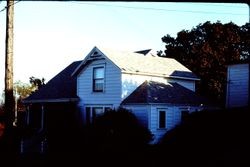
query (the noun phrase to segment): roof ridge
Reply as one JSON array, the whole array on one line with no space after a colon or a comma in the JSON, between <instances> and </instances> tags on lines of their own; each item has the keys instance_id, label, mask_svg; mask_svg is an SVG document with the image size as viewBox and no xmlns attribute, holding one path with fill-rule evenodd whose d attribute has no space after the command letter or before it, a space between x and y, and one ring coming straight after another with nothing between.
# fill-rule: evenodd
<instances>
[{"instance_id":1,"label":"roof ridge","mask_svg":"<svg viewBox=\"0 0 250 167\"><path fill-rule=\"evenodd\" d=\"M94 47L85 58L81 64L77 68L73 73L72 75L76 75L80 72L87 61L86 61L89 55L94 51L98 51L103 54L103 56L113 63L115 65L122 70L122 72L135 74L142 75L150 75L160 77L168 77L173 78L180 77L186 79L195 80L199 80L199 78L190 70L185 66L173 58L170 58L160 57L156 55L152 55L150 54L145 56L145 55L132 51L124 50L113 49L100 47L101 48Z\"/></svg>"}]
</instances>

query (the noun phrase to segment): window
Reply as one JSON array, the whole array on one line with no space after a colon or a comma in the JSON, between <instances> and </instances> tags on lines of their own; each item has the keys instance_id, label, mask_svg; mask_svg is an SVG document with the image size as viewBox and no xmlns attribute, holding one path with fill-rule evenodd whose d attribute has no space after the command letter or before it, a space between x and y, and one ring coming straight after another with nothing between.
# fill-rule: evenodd
<instances>
[{"instance_id":1,"label":"window","mask_svg":"<svg viewBox=\"0 0 250 167\"><path fill-rule=\"evenodd\" d=\"M107 106L94 106L90 107L86 107L85 109L86 113L86 124L90 124L95 118L103 114L104 112L112 110L111 107Z\"/></svg>"},{"instance_id":2,"label":"window","mask_svg":"<svg viewBox=\"0 0 250 167\"><path fill-rule=\"evenodd\" d=\"M109 107L105 107L104 110L104 112L107 112L113 110Z\"/></svg>"},{"instance_id":3,"label":"window","mask_svg":"<svg viewBox=\"0 0 250 167\"><path fill-rule=\"evenodd\" d=\"M93 120L98 116L102 115L104 113L103 108L104 107L93 107L92 110L92 118Z\"/></svg>"},{"instance_id":4,"label":"window","mask_svg":"<svg viewBox=\"0 0 250 167\"><path fill-rule=\"evenodd\" d=\"M93 92L103 92L104 90L104 67L97 67L93 68Z\"/></svg>"},{"instance_id":5,"label":"window","mask_svg":"<svg viewBox=\"0 0 250 167\"><path fill-rule=\"evenodd\" d=\"M166 128L166 111L164 110L159 110L159 120L158 118L159 122L158 125L159 123L159 128Z\"/></svg>"}]
</instances>

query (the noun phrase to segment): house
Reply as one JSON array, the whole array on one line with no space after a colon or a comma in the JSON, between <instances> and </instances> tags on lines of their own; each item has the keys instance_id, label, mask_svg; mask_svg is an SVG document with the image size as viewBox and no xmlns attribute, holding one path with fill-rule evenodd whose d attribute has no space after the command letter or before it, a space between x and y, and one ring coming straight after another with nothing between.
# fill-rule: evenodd
<instances>
[{"instance_id":1,"label":"house","mask_svg":"<svg viewBox=\"0 0 250 167\"><path fill-rule=\"evenodd\" d=\"M226 106L227 108L240 107L244 107L249 106L249 63L237 63L239 64L234 64L228 65L227 72L227 89L226 102Z\"/></svg>"},{"instance_id":2,"label":"house","mask_svg":"<svg viewBox=\"0 0 250 167\"><path fill-rule=\"evenodd\" d=\"M76 114L77 110L77 104L79 100L76 94L76 77L72 77L71 74L75 69L82 61L77 61L72 63L59 73L53 78L45 85L22 101L25 105L26 109L26 116L25 123L26 129L29 129L31 136L28 137L21 141L20 149L21 153L30 152L45 152L46 146L47 135L43 132L48 131L55 133L61 133L57 131L61 129L65 131L70 128L69 126L72 122L69 120L73 120Z\"/></svg>"},{"instance_id":3,"label":"house","mask_svg":"<svg viewBox=\"0 0 250 167\"><path fill-rule=\"evenodd\" d=\"M29 114L27 114L27 123L31 123L29 115L36 112L41 120L39 124L40 130L44 128L44 120L54 120L57 115L62 115L63 111L65 116L60 119L61 123L64 123L64 119L77 115L79 122L86 124L91 123L93 119L107 110L117 108L121 106L130 110L136 115L142 125L150 129L154 137L154 142L157 142L166 132L174 127L180 122L183 113L197 111L204 109L209 104L207 100L195 94L195 82L200 79L191 71L174 59L170 58L164 58L153 55L150 50L146 50L134 52L124 52L105 49L101 49L94 47L85 58L81 61L74 62L53 78L42 88L24 100ZM74 112L70 108L75 106ZM59 112L49 112L55 110Z\"/></svg>"}]
</instances>

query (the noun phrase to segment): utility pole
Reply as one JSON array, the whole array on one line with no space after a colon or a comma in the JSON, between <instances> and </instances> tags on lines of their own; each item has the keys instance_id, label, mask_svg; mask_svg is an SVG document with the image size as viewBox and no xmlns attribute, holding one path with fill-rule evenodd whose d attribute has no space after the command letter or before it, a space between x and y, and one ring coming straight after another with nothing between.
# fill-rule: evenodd
<instances>
[{"instance_id":1,"label":"utility pole","mask_svg":"<svg viewBox=\"0 0 250 167\"><path fill-rule=\"evenodd\" d=\"M11 129L12 129L13 125L14 117L14 109L15 104L13 92L13 35L13 28L14 8L14 0L7 0L7 4L6 23L6 28L5 55L5 123L6 129L7 131Z\"/></svg>"}]
</instances>

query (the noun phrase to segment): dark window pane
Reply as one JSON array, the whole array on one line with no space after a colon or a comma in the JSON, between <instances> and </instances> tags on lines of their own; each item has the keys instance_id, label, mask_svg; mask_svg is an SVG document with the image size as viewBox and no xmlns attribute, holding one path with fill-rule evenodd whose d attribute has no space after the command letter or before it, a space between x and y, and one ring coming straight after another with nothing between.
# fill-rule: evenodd
<instances>
[{"instance_id":1,"label":"dark window pane","mask_svg":"<svg viewBox=\"0 0 250 167\"><path fill-rule=\"evenodd\" d=\"M94 68L94 79L99 79L104 78L104 68L102 67L97 67L99 68Z\"/></svg>"},{"instance_id":2,"label":"dark window pane","mask_svg":"<svg viewBox=\"0 0 250 167\"><path fill-rule=\"evenodd\" d=\"M164 111L159 111L159 128L166 128L166 112Z\"/></svg>"},{"instance_id":3,"label":"dark window pane","mask_svg":"<svg viewBox=\"0 0 250 167\"><path fill-rule=\"evenodd\" d=\"M111 108L109 107L105 107L104 111L107 112L107 111L111 111Z\"/></svg>"},{"instance_id":4,"label":"dark window pane","mask_svg":"<svg viewBox=\"0 0 250 167\"><path fill-rule=\"evenodd\" d=\"M101 107L93 107L92 110L92 119L94 120L96 117L101 115L102 113L103 115L103 108Z\"/></svg>"},{"instance_id":5,"label":"dark window pane","mask_svg":"<svg viewBox=\"0 0 250 167\"><path fill-rule=\"evenodd\" d=\"M94 91L101 92L103 91L104 83L104 79L95 79L94 82Z\"/></svg>"}]
</instances>

